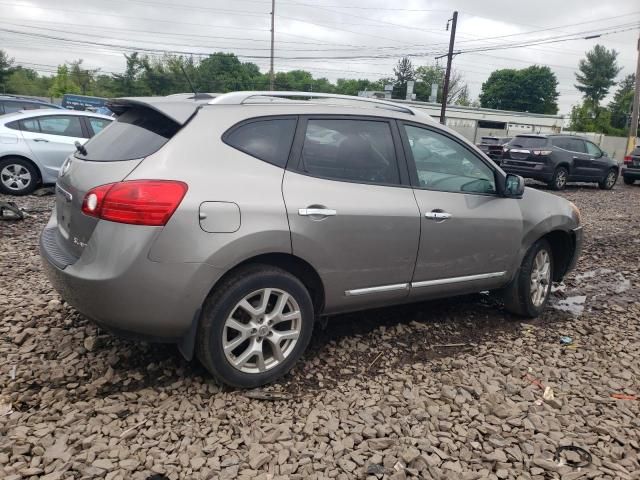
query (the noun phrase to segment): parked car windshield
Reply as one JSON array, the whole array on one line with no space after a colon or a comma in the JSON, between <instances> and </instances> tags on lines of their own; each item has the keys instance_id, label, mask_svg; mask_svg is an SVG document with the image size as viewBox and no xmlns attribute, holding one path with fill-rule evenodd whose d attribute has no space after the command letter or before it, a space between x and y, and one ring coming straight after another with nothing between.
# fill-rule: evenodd
<instances>
[{"instance_id":1,"label":"parked car windshield","mask_svg":"<svg viewBox=\"0 0 640 480\"><path fill-rule=\"evenodd\" d=\"M93 161L118 161L144 158L154 153L162 147L180 128L179 124L159 113L146 108L132 108L120 115L117 120L113 122L84 145L88 154L75 153L78 158Z\"/></svg>"},{"instance_id":2,"label":"parked car windshield","mask_svg":"<svg viewBox=\"0 0 640 480\"><path fill-rule=\"evenodd\" d=\"M545 137L521 136L517 136L509 142L509 147L514 148L534 148L543 147L547 145L548 139Z\"/></svg>"}]
</instances>

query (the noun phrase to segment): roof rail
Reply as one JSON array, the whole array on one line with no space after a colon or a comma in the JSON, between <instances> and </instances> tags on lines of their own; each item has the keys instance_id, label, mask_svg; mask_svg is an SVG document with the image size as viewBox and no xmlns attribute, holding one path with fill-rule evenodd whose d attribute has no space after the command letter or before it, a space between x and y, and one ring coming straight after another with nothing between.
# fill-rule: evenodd
<instances>
[{"instance_id":1,"label":"roof rail","mask_svg":"<svg viewBox=\"0 0 640 480\"><path fill-rule=\"evenodd\" d=\"M356 102L369 105L362 105L372 108L378 108L392 110L413 115L424 115L416 112L413 108L402 105L393 102L362 97L334 94L297 91L239 91L221 95L208 102L210 104L219 104L240 105L248 103L271 103L278 100L283 101L290 99L294 100L299 99L329 99L340 100L344 102Z\"/></svg>"}]
</instances>

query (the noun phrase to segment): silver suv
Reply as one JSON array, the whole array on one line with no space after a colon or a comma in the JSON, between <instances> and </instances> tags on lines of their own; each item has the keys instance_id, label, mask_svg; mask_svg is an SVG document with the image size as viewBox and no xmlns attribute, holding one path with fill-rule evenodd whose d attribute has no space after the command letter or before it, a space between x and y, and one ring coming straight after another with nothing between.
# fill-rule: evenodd
<instances>
[{"instance_id":1,"label":"silver suv","mask_svg":"<svg viewBox=\"0 0 640 480\"><path fill-rule=\"evenodd\" d=\"M507 311L532 318L542 313L553 281L558 281L576 264L582 237L579 212L573 204L556 196L525 187L521 177L506 174L475 146L413 107L383 101L299 92L235 92L212 99L150 98L117 99L109 105L119 118L64 163L58 180L56 207L41 237L41 252L51 283L71 305L106 329L156 341L175 342L187 360L195 354L214 376L232 386L253 387L270 382L287 372L308 346L316 319L337 313L489 290L503 291Z\"/></svg>"}]
</instances>

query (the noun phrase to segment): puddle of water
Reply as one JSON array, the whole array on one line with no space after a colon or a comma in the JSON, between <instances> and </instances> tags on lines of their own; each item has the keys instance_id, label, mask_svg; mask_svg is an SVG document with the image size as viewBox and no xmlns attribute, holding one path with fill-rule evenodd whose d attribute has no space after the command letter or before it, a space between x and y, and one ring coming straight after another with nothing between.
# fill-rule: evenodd
<instances>
[{"instance_id":1,"label":"puddle of water","mask_svg":"<svg viewBox=\"0 0 640 480\"><path fill-rule=\"evenodd\" d=\"M598 269L582 273L575 276L575 280L578 281L595 278L597 276L607 275L615 272L614 270L603 268L598 268Z\"/></svg>"},{"instance_id":2,"label":"puddle of water","mask_svg":"<svg viewBox=\"0 0 640 480\"><path fill-rule=\"evenodd\" d=\"M586 299L586 295L580 295L576 296L572 296L565 299L558 300L556 303L552 304L552 307L558 310L567 312L577 316L581 315L584 311Z\"/></svg>"}]
</instances>

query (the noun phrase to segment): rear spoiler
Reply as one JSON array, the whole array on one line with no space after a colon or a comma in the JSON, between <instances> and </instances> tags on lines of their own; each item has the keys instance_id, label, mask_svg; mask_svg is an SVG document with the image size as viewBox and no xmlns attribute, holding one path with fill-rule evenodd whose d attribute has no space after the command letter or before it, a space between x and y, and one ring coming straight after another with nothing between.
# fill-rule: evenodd
<instances>
[{"instance_id":1,"label":"rear spoiler","mask_svg":"<svg viewBox=\"0 0 640 480\"><path fill-rule=\"evenodd\" d=\"M182 126L186 124L202 105L204 105L213 98L208 96L204 98L187 99L183 98L159 97L126 97L113 99L107 102L106 106L117 115L121 115L128 110L134 108L149 108L167 117Z\"/></svg>"}]
</instances>

